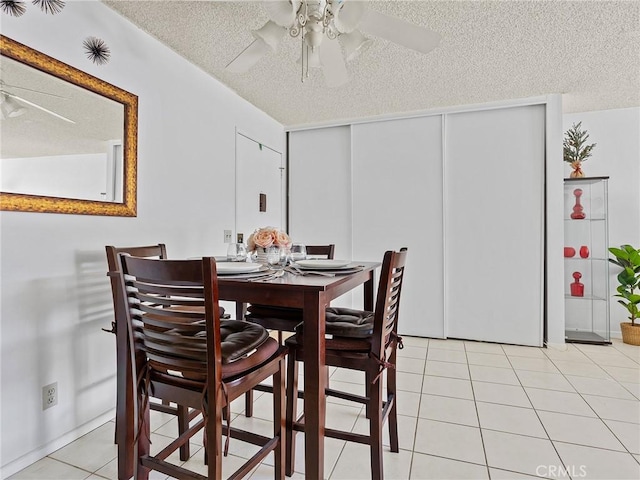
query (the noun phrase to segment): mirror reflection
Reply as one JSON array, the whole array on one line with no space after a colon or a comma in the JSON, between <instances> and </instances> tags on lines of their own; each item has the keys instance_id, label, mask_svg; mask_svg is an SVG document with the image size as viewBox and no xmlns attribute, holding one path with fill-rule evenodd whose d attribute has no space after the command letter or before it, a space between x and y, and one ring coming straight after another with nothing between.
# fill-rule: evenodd
<instances>
[{"instance_id":1,"label":"mirror reflection","mask_svg":"<svg viewBox=\"0 0 640 480\"><path fill-rule=\"evenodd\" d=\"M135 216L137 97L120 89L2 36L0 71L0 164L0 203L3 210L12 210Z\"/></svg>"},{"instance_id":2,"label":"mirror reflection","mask_svg":"<svg viewBox=\"0 0 640 480\"><path fill-rule=\"evenodd\" d=\"M0 157L2 164L1 191L6 192L78 199L122 202L122 145L124 121L124 109L123 105L11 59L3 59L0 85L0 109L2 113Z\"/></svg>"}]
</instances>

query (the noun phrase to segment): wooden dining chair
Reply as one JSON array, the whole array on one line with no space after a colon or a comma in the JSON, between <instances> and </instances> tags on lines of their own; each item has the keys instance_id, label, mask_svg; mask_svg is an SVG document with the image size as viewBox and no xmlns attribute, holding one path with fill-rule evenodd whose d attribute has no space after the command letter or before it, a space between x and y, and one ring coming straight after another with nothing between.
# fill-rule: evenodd
<instances>
[{"instance_id":1,"label":"wooden dining chair","mask_svg":"<svg viewBox=\"0 0 640 480\"><path fill-rule=\"evenodd\" d=\"M303 321L302 309L297 308L277 307L253 304L248 306L246 315L244 317L246 321L260 325L269 330L277 331L278 341L283 344L283 332L294 332L297 325ZM306 246L307 255L316 258L334 259L335 244L328 245L310 245ZM253 396L250 391L245 400L245 416L250 417L253 415ZM256 389L262 391L271 392L271 388L267 385L261 385Z\"/></svg>"},{"instance_id":2,"label":"wooden dining chair","mask_svg":"<svg viewBox=\"0 0 640 480\"><path fill-rule=\"evenodd\" d=\"M407 251L404 247L400 252L387 251L384 256L374 312L342 308L327 308L325 332L332 337L326 339L325 356L326 365L365 372L365 395L361 396L326 388L325 394L366 405L367 416L370 422L369 435L325 428L325 436L369 445L371 454L371 479L383 479L383 424L388 420L391 452L399 452L398 437L396 391L396 348L402 348L402 341L397 332L400 301ZM304 416L297 417L298 363L304 358L303 330L304 325L300 323L295 334L284 342L289 348L287 371L287 405L286 409L287 453L287 476L294 473L295 435L298 431L304 431ZM386 373L386 400L383 396L383 377Z\"/></svg>"},{"instance_id":3,"label":"wooden dining chair","mask_svg":"<svg viewBox=\"0 0 640 480\"><path fill-rule=\"evenodd\" d=\"M194 260L168 260L141 258L120 254L119 298L126 317L132 369L131 376L135 379L133 401L134 422L137 439L135 446L135 479L146 479L151 469L176 478L221 479L222 457L227 454L229 438L259 446L259 451L228 478L241 478L248 474L273 451L275 456L275 478L284 479L284 361L287 349L272 338L262 326L241 321L220 319L218 285L215 260L211 257ZM273 435L269 437L231 427L229 415L223 426L223 410L235 399L270 376L274 385L273 420ZM204 417L155 455L150 455L149 399L150 395L201 410ZM203 428L205 435L205 450L206 476L168 462L167 457Z\"/></svg>"},{"instance_id":4,"label":"wooden dining chair","mask_svg":"<svg viewBox=\"0 0 640 480\"><path fill-rule=\"evenodd\" d=\"M112 327L110 331L116 335L117 361L118 368L123 368L127 363L126 349L127 341L126 331L118 333L117 324L126 325L124 313L120 308L122 304L119 298L118 273L120 268L118 254L123 253L136 257L166 259L167 253L165 243L156 245L125 247L105 246L111 284L113 304L116 320L112 321ZM177 416L178 430L179 434L184 433L189 427L189 423L199 412L180 405L170 405L168 401L163 403L150 402L150 409ZM188 460L190 456L190 445L187 443L180 448L180 459L184 461ZM125 406L123 400L117 397L116 411L121 413ZM130 378L123 377L119 382L131 382ZM124 391L126 385L118 385L119 391ZM117 431L119 427L116 423L116 444L118 440ZM133 432L129 431L127 435L131 439ZM118 322L118 317L123 320Z\"/></svg>"}]
</instances>

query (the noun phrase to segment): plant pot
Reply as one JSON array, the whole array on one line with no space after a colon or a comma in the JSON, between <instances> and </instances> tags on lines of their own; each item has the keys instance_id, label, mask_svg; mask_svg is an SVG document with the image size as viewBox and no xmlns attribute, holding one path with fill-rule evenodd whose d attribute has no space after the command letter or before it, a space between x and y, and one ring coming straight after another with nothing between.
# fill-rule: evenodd
<instances>
[{"instance_id":1,"label":"plant pot","mask_svg":"<svg viewBox=\"0 0 640 480\"><path fill-rule=\"evenodd\" d=\"M571 168L572 166L573 170L570 174L570 178L581 178L585 176L584 173L581 168L581 162L577 161L571 163Z\"/></svg>"},{"instance_id":2,"label":"plant pot","mask_svg":"<svg viewBox=\"0 0 640 480\"><path fill-rule=\"evenodd\" d=\"M623 343L633 345L640 346L640 324L635 324L635 325L630 322L622 322L620 324L622 335Z\"/></svg>"}]
</instances>

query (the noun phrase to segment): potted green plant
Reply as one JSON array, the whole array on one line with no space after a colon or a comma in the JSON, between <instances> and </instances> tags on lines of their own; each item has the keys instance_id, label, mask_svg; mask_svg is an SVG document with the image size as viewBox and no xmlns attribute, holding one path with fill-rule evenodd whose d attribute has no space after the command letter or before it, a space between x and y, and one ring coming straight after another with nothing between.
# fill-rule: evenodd
<instances>
[{"instance_id":1,"label":"potted green plant","mask_svg":"<svg viewBox=\"0 0 640 480\"><path fill-rule=\"evenodd\" d=\"M622 271L617 276L619 283L616 296L621 299L617 301L626 308L629 314L629 318L630 322L623 322L620 324L624 344L640 345L640 324L636 324L636 320L640 319L640 249L636 249L629 245L623 245L619 248L613 247L608 250L615 256L615 259L610 259L611 262L621 267Z\"/></svg>"},{"instance_id":2,"label":"potted green plant","mask_svg":"<svg viewBox=\"0 0 640 480\"><path fill-rule=\"evenodd\" d=\"M573 124L571 128L565 132L565 136L563 142L563 160L571 165L574 171L570 174L570 178L585 177L581 167L582 162L587 160L592 155L592 151L596 144L587 145L586 142L589 136L586 130L581 130L581 121L577 124Z\"/></svg>"}]
</instances>

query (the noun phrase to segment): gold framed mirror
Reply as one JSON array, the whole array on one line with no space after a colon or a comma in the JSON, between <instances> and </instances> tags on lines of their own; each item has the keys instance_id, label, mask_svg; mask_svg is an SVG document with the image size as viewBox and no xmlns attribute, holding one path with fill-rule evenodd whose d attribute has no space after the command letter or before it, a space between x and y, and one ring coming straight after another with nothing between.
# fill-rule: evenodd
<instances>
[{"instance_id":1,"label":"gold framed mirror","mask_svg":"<svg viewBox=\"0 0 640 480\"><path fill-rule=\"evenodd\" d=\"M136 216L137 202L137 144L138 100L137 96L4 36L0 35L0 132L2 140L0 147L0 209L11 211L117 216Z\"/></svg>"}]
</instances>

